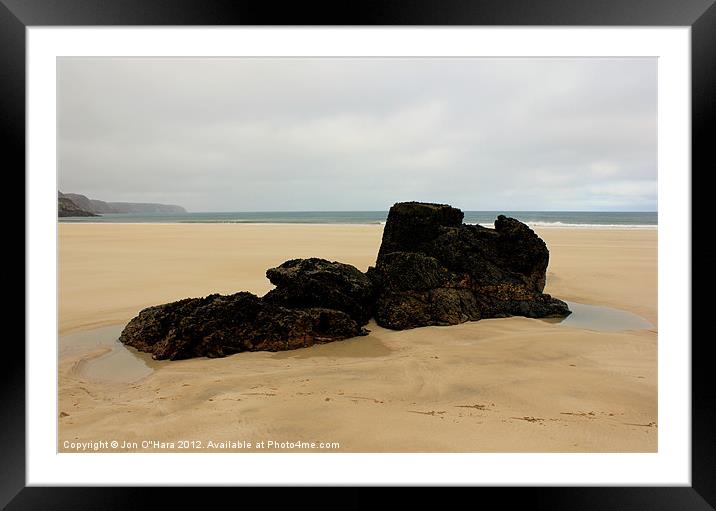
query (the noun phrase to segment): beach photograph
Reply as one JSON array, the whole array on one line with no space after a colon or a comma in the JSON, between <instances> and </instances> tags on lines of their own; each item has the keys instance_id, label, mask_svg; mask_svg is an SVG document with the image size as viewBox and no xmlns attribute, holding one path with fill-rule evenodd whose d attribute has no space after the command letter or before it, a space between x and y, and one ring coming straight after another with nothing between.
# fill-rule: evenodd
<instances>
[{"instance_id":1,"label":"beach photograph","mask_svg":"<svg viewBox=\"0 0 716 511\"><path fill-rule=\"evenodd\" d=\"M58 452L355 453L658 453L658 341L657 58L257 57L66 57L57 59L57 276Z\"/></svg>"}]
</instances>

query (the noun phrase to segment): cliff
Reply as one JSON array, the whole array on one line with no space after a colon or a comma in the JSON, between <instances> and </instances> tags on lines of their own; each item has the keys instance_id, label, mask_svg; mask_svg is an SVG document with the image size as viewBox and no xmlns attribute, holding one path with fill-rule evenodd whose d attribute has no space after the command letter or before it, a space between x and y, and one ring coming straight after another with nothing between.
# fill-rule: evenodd
<instances>
[{"instance_id":1,"label":"cliff","mask_svg":"<svg viewBox=\"0 0 716 511\"><path fill-rule=\"evenodd\" d=\"M72 193L66 193L64 194L60 192L58 196L68 198L81 209L94 213L157 213L186 213L186 211L182 206L152 203L108 202L89 198L84 195Z\"/></svg>"},{"instance_id":2,"label":"cliff","mask_svg":"<svg viewBox=\"0 0 716 511\"><path fill-rule=\"evenodd\" d=\"M100 216L93 213L83 209L79 207L69 198L60 196L58 199L58 217L93 217Z\"/></svg>"}]
</instances>

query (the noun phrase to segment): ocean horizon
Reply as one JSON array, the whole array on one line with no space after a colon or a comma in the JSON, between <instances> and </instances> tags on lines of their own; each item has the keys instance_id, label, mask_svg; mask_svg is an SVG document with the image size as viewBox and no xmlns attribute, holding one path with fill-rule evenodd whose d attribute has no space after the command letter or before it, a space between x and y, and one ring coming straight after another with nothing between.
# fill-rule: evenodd
<instances>
[{"instance_id":1,"label":"ocean horizon","mask_svg":"<svg viewBox=\"0 0 716 511\"><path fill-rule=\"evenodd\" d=\"M70 217L58 218L61 223L231 223L266 224L384 224L389 211L284 211L282 212L212 212L104 214L98 217ZM533 227L644 229L656 229L658 224L658 212L593 212L581 211L577 212L559 211L465 211L464 223L492 227L497 216L501 214L515 218Z\"/></svg>"}]
</instances>

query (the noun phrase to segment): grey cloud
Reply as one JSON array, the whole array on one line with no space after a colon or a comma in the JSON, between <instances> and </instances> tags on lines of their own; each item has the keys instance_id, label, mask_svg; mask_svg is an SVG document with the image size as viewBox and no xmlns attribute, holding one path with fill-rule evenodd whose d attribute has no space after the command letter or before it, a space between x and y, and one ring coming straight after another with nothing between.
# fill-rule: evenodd
<instances>
[{"instance_id":1,"label":"grey cloud","mask_svg":"<svg viewBox=\"0 0 716 511\"><path fill-rule=\"evenodd\" d=\"M464 209L609 210L656 210L657 201L656 60L648 58L620 59L178 59L71 58L58 60L58 165L60 189L103 199L179 203L193 211L304 210L384 210L396 201L413 199L452 203Z\"/></svg>"}]
</instances>

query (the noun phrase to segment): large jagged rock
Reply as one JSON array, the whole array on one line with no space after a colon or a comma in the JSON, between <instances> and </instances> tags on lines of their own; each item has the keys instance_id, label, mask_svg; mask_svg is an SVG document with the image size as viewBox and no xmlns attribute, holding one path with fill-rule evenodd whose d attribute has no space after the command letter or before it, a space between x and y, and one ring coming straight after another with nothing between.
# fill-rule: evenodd
<instances>
[{"instance_id":1,"label":"large jagged rock","mask_svg":"<svg viewBox=\"0 0 716 511\"><path fill-rule=\"evenodd\" d=\"M126 325L120 337L120 341L141 351L150 352L155 359L182 359L194 357L221 357L244 351L277 351L295 349L367 334L348 314L341 311L322 308L290 309L272 304L250 293L241 292L226 296L215 294L202 298L192 298L144 309Z\"/></svg>"},{"instance_id":2,"label":"large jagged rock","mask_svg":"<svg viewBox=\"0 0 716 511\"><path fill-rule=\"evenodd\" d=\"M127 324L120 337L121 342L152 354L155 359L181 359L201 356L220 357L244 351L276 351L300 348L368 334L362 327L373 315L379 325L393 329L402 329L431 325L449 325L471 320L518 315L530 317L565 316L570 313L566 304L543 293L549 254L545 243L523 223L501 215L495 220L495 229L463 224L463 211L446 205L410 202L395 204L390 210L376 264L366 274L351 265L315 258L290 260L267 271L267 277L277 287L261 298L246 292L225 296L216 294L201 298L186 299L145 309Z\"/></svg>"},{"instance_id":3,"label":"large jagged rock","mask_svg":"<svg viewBox=\"0 0 716 511\"><path fill-rule=\"evenodd\" d=\"M376 265L368 274L379 291L375 306L375 316L377 324L392 329L402 329L431 325L449 325L471 320L517 315L531 317L567 316L570 312L566 304L543 293L549 256L545 243L527 226L517 220L500 215L495 222L495 229L462 223L463 212L448 205L409 202L394 204L389 213Z\"/></svg>"},{"instance_id":4,"label":"large jagged rock","mask_svg":"<svg viewBox=\"0 0 716 511\"><path fill-rule=\"evenodd\" d=\"M365 325L372 316L374 296L374 287L372 281L361 271L350 265L317 258L289 260L277 267L267 270L266 277L277 287L265 295L264 301L290 308L318 307L338 310L346 313L360 325Z\"/></svg>"}]
</instances>

